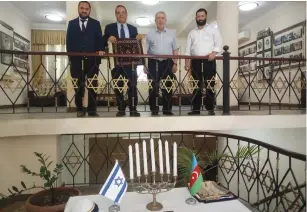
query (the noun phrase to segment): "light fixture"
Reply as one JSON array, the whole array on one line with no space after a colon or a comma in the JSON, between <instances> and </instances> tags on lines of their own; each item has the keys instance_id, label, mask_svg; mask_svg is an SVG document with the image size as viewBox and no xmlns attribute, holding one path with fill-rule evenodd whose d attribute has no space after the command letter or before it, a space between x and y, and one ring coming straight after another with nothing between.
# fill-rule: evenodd
<instances>
[{"instance_id":1,"label":"light fixture","mask_svg":"<svg viewBox=\"0 0 307 212\"><path fill-rule=\"evenodd\" d=\"M140 26L147 26L151 24L151 22L148 18L144 17L140 17L136 19L136 24Z\"/></svg>"},{"instance_id":2,"label":"light fixture","mask_svg":"<svg viewBox=\"0 0 307 212\"><path fill-rule=\"evenodd\" d=\"M244 3L240 4L239 9L242 11L249 11L254 9L258 7L260 5L256 2L242 2Z\"/></svg>"},{"instance_id":3,"label":"light fixture","mask_svg":"<svg viewBox=\"0 0 307 212\"><path fill-rule=\"evenodd\" d=\"M155 4L159 3L159 0L142 0L143 4L151 5L155 5Z\"/></svg>"},{"instance_id":4,"label":"light fixture","mask_svg":"<svg viewBox=\"0 0 307 212\"><path fill-rule=\"evenodd\" d=\"M63 20L63 17L60 15L56 13L48 13L50 14L46 14L45 17L46 18L49 20L54 21L58 21L56 22L61 21Z\"/></svg>"}]
</instances>

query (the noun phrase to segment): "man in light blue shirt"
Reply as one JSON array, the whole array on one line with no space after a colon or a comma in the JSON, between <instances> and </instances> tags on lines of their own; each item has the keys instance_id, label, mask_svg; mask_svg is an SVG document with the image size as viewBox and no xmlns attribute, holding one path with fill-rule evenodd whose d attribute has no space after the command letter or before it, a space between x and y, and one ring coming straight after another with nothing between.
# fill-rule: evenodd
<instances>
[{"instance_id":1,"label":"man in light blue shirt","mask_svg":"<svg viewBox=\"0 0 307 212\"><path fill-rule=\"evenodd\" d=\"M177 69L177 59L173 59L161 58L154 59L148 58L148 70L147 75L149 80L152 80L152 89L149 89L149 99L150 109L153 115L158 115L159 109L157 98L159 94L159 87L160 80L164 80L163 84L162 93L163 97L162 101L163 105L163 115L173 115L172 111L172 82L168 79L173 79ZM156 13L155 18L156 25L157 27L146 35L146 40L147 54L162 55L178 55L178 50L176 44L176 33L166 28L165 27L167 19L165 12L161 11Z\"/></svg>"}]
</instances>

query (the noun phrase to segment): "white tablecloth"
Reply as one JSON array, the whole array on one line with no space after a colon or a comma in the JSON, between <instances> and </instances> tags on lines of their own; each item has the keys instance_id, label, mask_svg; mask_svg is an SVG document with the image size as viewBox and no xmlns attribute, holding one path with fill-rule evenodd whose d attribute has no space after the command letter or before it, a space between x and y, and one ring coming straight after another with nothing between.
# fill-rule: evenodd
<instances>
[{"instance_id":1,"label":"white tablecloth","mask_svg":"<svg viewBox=\"0 0 307 212\"><path fill-rule=\"evenodd\" d=\"M221 212L248 212L252 211L246 207L238 200L233 200L221 202L211 203L206 204L197 202L196 205L188 205L185 201L191 196L187 188L175 188L170 191L163 193L157 195L157 201L163 204L163 209L160 211L189 212L189 211L206 212L214 211ZM146 194L140 194L133 192L127 192L120 203L120 212L143 212L148 211L146 208L147 203L152 202L152 195ZM73 208L77 202L83 199L89 199L93 201L97 204L99 208L99 212L108 212L109 208L113 202L110 200L100 195L89 195L87 196L79 196L70 198L67 204L64 212L73 212Z\"/></svg>"}]
</instances>

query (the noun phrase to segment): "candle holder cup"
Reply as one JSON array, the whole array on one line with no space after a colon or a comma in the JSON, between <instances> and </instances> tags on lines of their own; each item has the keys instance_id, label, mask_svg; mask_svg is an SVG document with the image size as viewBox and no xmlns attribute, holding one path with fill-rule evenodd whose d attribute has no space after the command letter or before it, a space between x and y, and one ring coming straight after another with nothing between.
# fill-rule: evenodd
<instances>
[{"instance_id":1,"label":"candle holder cup","mask_svg":"<svg viewBox=\"0 0 307 212\"><path fill-rule=\"evenodd\" d=\"M156 181L156 173L152 171L152 182L148 182L148 175L144 175L145 179L145 182L141 182L141 177L137 177L137 181L131 180L132 190L140 194L152 194L153 198L153 201L147 204L146 208L151 211L160 211L163 207L163 206L159 201L158 203L156 198L157 194L169 191L174 188L176 184L177 178L176 176L172 177L171 178L170 174L161 174L161 181L159 182ZM168 176L166 181L165 182L164 178L164 175Z\"/></svg>"}]
</instances>

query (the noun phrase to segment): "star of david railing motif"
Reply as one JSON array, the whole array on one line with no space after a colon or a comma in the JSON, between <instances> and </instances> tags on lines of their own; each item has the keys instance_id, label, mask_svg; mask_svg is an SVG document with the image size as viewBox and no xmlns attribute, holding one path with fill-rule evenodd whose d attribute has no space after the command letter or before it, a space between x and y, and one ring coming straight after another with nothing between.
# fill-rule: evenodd
<instances>
[{"instance_id":1,"label":"star of david railing motif","mask_svg":"<svg viewBox=\"0 0 307 212\"><path fill-rule=\"evenodd\" d=\"M120 93L127 92L128 88L128 83L130 81L121 75L116 79L112 79L111 84L111 86L115 89L117 89ZM118 86L119 82L122 82L123 86L119 86L119 84Z\"/></svg>"},{"instance_id":2,"label":"star of david railing motif","mask_svg":"<svg viewBox=\"0 0 307 212\"><path fill-rule=\"evenodd\" d=\"M273 83L273 87L275 90L276 88L279 93L280 93L285 89L287 89L287 82L283 80L282 79L280 75L276 81L274 79Z\"/></svg>"},{"instance_id":3,"label":"star of david railing motif","mask_svg":"<svg viewBox=\"0 0 307 212\"><path fill-rule=\"evenodd\" d=\"M167 79L161 79L161 89L165 89L169 94L171 91L176 89L176 83L175 85L176 80L175 80L168 75L166 78ZM170 84L170 86L169 86L166 84Z\"/></svg>"},{"instance_id":4,"label":"star of david railing motif","mask_svg":"<svg viewBox=\"0 0 307 212\"><path fill-rule=\"evenodd\" d=\"M215 92L214 93L220 89L220 80L218 80L214 75L211 79L207 80L206 79L207 85L206 89L209 89L213 91L211 92Z\"/></svg>"},{"instance_id":5,"label":"star of david railing motif","mask_svg":"<svg viewBox=\"0 0 307 212\"><path fill-rule=\"evenodd\" d=\"M61 90L66 91L72 92L73 90L78 88L78 80L77 78L73 78L69 75L66 76L66 77L60 80L59 79L58 85ZM72 85L73 86L68 86L68 81L71 81Z\"/></svg>"},{"instance_id":6,"label":"star of david railing motif","mask_svg":"<svg viewBox=\"0 0 307 212\"><path fill-rule=\"evenodd\" d=\"M88 78L87 81L87 88L89 89L93 89L95 93L98 93L98 91L103 90L105 88L106 84L104 79L97 76L97 74L95 74L92 78ZM95 86L92 84L96 81L97 81L96 86Z\"/></svg>"}]
</instances>

